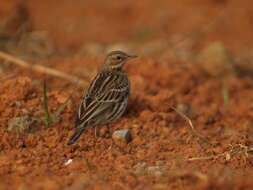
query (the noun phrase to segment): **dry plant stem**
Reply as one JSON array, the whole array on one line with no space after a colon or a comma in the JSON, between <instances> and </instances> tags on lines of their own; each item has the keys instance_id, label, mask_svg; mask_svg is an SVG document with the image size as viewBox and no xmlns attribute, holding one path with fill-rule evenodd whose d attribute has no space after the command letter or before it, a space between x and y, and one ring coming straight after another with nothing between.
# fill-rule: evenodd
<instances>
[{"instance_id":1,"label":"dry plant stem","mask_svg":"<svg viewBox=\"0 0 253 190\"><path fill-rule=\"evenodd\" d=\"M202 157L195 157L187 159L189 161L193 161L204 160L219 159L217 158L222 157L224 156L227 161L230 160L231 156L238 154L245 154L246 157L248 157L248 153L251 152L253 152L253 147L250 148L245 146L246 147L241 147L243 148L242 150L234 151L230 151L222 153L217 155Z\"/></svg>"},{"instance_id":2,"label":"dry plant stem","mask_svg":"<svg viewBox=\"0 0 253 190\"><path fill-rule=\"evenodd\" d=\"M8 54L1 51L0 52L0 58L1 58L5 60L9 61L15 64L25 68L29 68L38 72L43 73L57 77L67 80L74 83L78 83L78 84L83 86L87 85L87 82L78 78L78 77L73 76L62 72L57 70L40 65L32 65L24 61L13 56Z\"/></svg>"},{"instance_id":3,"label":"dry plant stem","mask_svg":"<svg viewBox=\"0 0 253 190\"><path fill-rule=\"evenodd\" d=\"M214 145L216 144L212 142L211 142L206 138L208 137L206 137L197 131L196 131L194 126L192 122L187 116L176 109L177 108L171 107L176 113L177 113L184 119L189 123L190 129L193 135L198 137L200 139L209 144Z\"/></svg>"},{"instance_id":4,"label":"dry plant stem","mask_svg":"<svg viewBox=\"0 0 253 190\"><path fill-rule=\"evenodd\" d=\"M210 156L199 157L195 157L187 159L189 161L193 161L204 160L208 160L217 159L218 158L226 155L227 154L223 153L222 154Z\"/></svg>"},{"instance_id":5,"label":"dry plant stem","mask_svg":"<svg viewBox=\"0 0 253 190\"><path fill-rule=\"evenodd\" d=\"M0 82L13 78L17 75L15 74L11 74L7 76L0 79Z\"/></svg>"}]
</instances>

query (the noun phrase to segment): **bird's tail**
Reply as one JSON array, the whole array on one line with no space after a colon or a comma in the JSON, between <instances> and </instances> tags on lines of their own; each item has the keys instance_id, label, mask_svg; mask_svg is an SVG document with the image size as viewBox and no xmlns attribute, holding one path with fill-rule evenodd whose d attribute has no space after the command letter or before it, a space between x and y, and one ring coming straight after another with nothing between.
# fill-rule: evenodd
<instances>
[{"instance_id":1,"label":"bird's tail","mask_svg":"<svg viewBox=\"0 0 253 190\"><path fill-rule=\"evenodd\" d=\"M83 132L85 130L83 129L78 129L70 139L67 145L71 145L75 143L79 138Z\"/></svg>"}]
</instances>

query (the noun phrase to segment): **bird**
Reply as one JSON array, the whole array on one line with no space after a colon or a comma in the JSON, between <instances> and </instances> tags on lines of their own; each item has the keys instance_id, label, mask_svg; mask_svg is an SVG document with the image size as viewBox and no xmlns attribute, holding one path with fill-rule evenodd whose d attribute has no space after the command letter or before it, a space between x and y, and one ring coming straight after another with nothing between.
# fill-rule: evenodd
<instances>
[{"instance_id":1,"label":"bird","mask_svg":"<svg viewBox=\"0 0 253 190\"><path fill-rule=\"evenodd\" d=\"M130 93L130 82L127 73L123 70L123 66L127 63L128 60L138 57L134 55L132 56L122 51L111 51L106 57L102 67L90 84L87 91L83 96L76 117L75 127L75 131L68 142L68 146L76 143L76 142L86 129L90 127L95 127L99 125L108 125L120 118L126 109Z\"/></svg>"}]
</instances>

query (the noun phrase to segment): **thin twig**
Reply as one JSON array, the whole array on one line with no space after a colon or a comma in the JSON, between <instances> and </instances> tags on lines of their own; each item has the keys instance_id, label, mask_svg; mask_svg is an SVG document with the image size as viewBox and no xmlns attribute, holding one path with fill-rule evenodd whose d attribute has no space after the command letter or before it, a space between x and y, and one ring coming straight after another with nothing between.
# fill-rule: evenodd
<instances>
[{"instance_id":1,"label":"thin twig","mask_svg":"<svg viewBox=\"0 0 253 190\"><path fill-rule=\"evenodd\" d=\"M171 106L171 110L172 109L177 113L184 119L187 121L190 127L190 129L193 135L197 136L198 138L209 144L214 145L217 143L211 142L209 141L211 140L207 140L209 139L196 130L191 120L184 114L175 108Z\"/></svg>"},{"instance_id":2,"label":"thin twig","mask_svg":"<svg viewBox=\"0 0 253 190\"><path fill-rule=\"evenodd\" d=\"M245 154L247 158L248 157L248 153L253 152L253 147L249 147L245 146L240 148L243 148L243 150L239 150L235 151L232 150L227 152L221 153L217 155L208 156L200 157L195 157L187 159L189 161L207 160L216 159L220 157L223 157L223 155L228 162L231 158L231 156L238 154Z\"/></svg>"},{"instance_id":3,"label":"thin twig","mask_svg":"<svg viewBox=\"0 0 253 190\"><path fill-rule=\"evenodd\" d=\"M78 83L78 84L83 86L87 85L87 82L78 78L78 77L64 73L60 71L50 68L40 65L34 64L32 65L22 60L4 52L0 51L0 58L4 59L5 60L9 61L15 64L25 68L29 68L38 72L43 73L61 78L69 81L74 83Z\"/></svg>"},{"instance_id":4,"label":"thin twig","mask_svg":"<svg viewBox=\"0 0 253 190\"><path fill-rule=\"evenodd\" d=\"M222 153L222 154L210 156L198 157L189 158L188 161L192 161L205 160L209 160L216 159L225 155L225 153Z\"/></svg>"},{"instance_id":5,"label":"thin twig","mask_svg":"<svg viewBox=\"0 0 253 190\"><path fill-rule=\"evenodd\" d=\"M0 82L7 80L8 80L15 77L17 75L15 74L11 74L7 76L0 79Z\"/></svg>"}]
</instances>

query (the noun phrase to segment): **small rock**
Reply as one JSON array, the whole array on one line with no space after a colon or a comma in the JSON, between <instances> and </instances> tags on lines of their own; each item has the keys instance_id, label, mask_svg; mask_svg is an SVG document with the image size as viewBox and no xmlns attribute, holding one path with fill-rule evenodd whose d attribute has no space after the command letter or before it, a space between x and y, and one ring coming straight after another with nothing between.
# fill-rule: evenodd
<instances>
[{"instance_id":1,"label":"small rock","mask_svg":"<svg viewBox=\"0 0 253 190\"><path fill-rule=\"evenodd\" d=\"M221 76L230 76L235 74L234 67L234 60L232 56L229 53L225 46L220 42L214 42L202 51L197 57L197 63L201 69L209 75L214 77Z\"/></svg>"},{"instance_id":2,"label":"small rock","mask_svg":"<svg viewBox=\"0 0 253 190\"><path fill-rule=\"evenodd\" d=\"M21 110L23 114L29 114L29 112L26 108L22 108Z\"/></svg>"},{"instance_id":3,"label":"small rock","mask_svg":"<svg viewBox=\"0 0 253 190\"><path fill-rule=\"evenodd\" d=\"M141 162L137 163L137 164L133 166L134 172L134 174L138 176L142 176L146 174L147 172L146 168L148 167L147 163L143 162Z\"/></svg>"},{"instance_id":4,"label":"small rock","mask_svg":"<svg viewBox=\"0 0 253 190\"><path fill-rule=\"evenodd\" d=\"M123 130L118 130L113 133L112 138L115 140L119 140L124 142L125 143L129 143L132 139L132 137L129 129L121 129Z\"/></svg>"},{"instance_id":5,"label":"small rock","mask_svg":"<svg viewBox=\"0 0 253 190\"><path fill-rule=\"evenodd\" d=\"M148 143L144 145L146 148L150 148L152 145L152 143Z\"/></svg>"},{"instance_id":6,"label":"small rock","mask_svg":"<svg viewBox=\"0 0 253 190\"><path fill-rule=\"evenodd\" d=\"M15 107L20 108L22 104L20 101L15 101L14 104Z\"/></svg>"},{"instance_id":7,"label":"small rock","mask_svg":"<svg viewBox=\"0 0 253 190\"><path fill-rule=\"evenodd\" d=\"M23 134L32 132L34 128L34 125L36 121L37 120L27 115L24 116L16 117L15 117L9 120L8 122L8 126L7 130L14 133L21 135Z\"/></svg>"},{"instance_id":8,"label":"small rock","mask_svg":"<svg viewBox=\"0 0 253 190\"><path fill-rule=\"evenodd\" d=\"M166 173L164 169L159 166L151 166L147 167L147 172L150 176L151 175L158 177L164 176Z\"/></svg>"},{"instance_id":9,"label":"small rock","mask_svg":"<svg viewBox=\"0 0 253 190\"><path fill-rule=\"evenodd\" d=\"M73 159L68 159L64 164L64 166L66 166L72 163L73 161Z\"/></svg>"},{"instance_id":10,"label":"small rock","mask_svg":"<svg viewBox=\"0 0 253 190\"><path fill-rule=\"evenodd\" d=\"M157 177L165 176L167 171L164 168L160 166L151 166L144 162L139 162L141 163L137 163L133 168L134 170L134 174L138 176L149 175L151 175Z\"/></svg>"}]
</instances>

